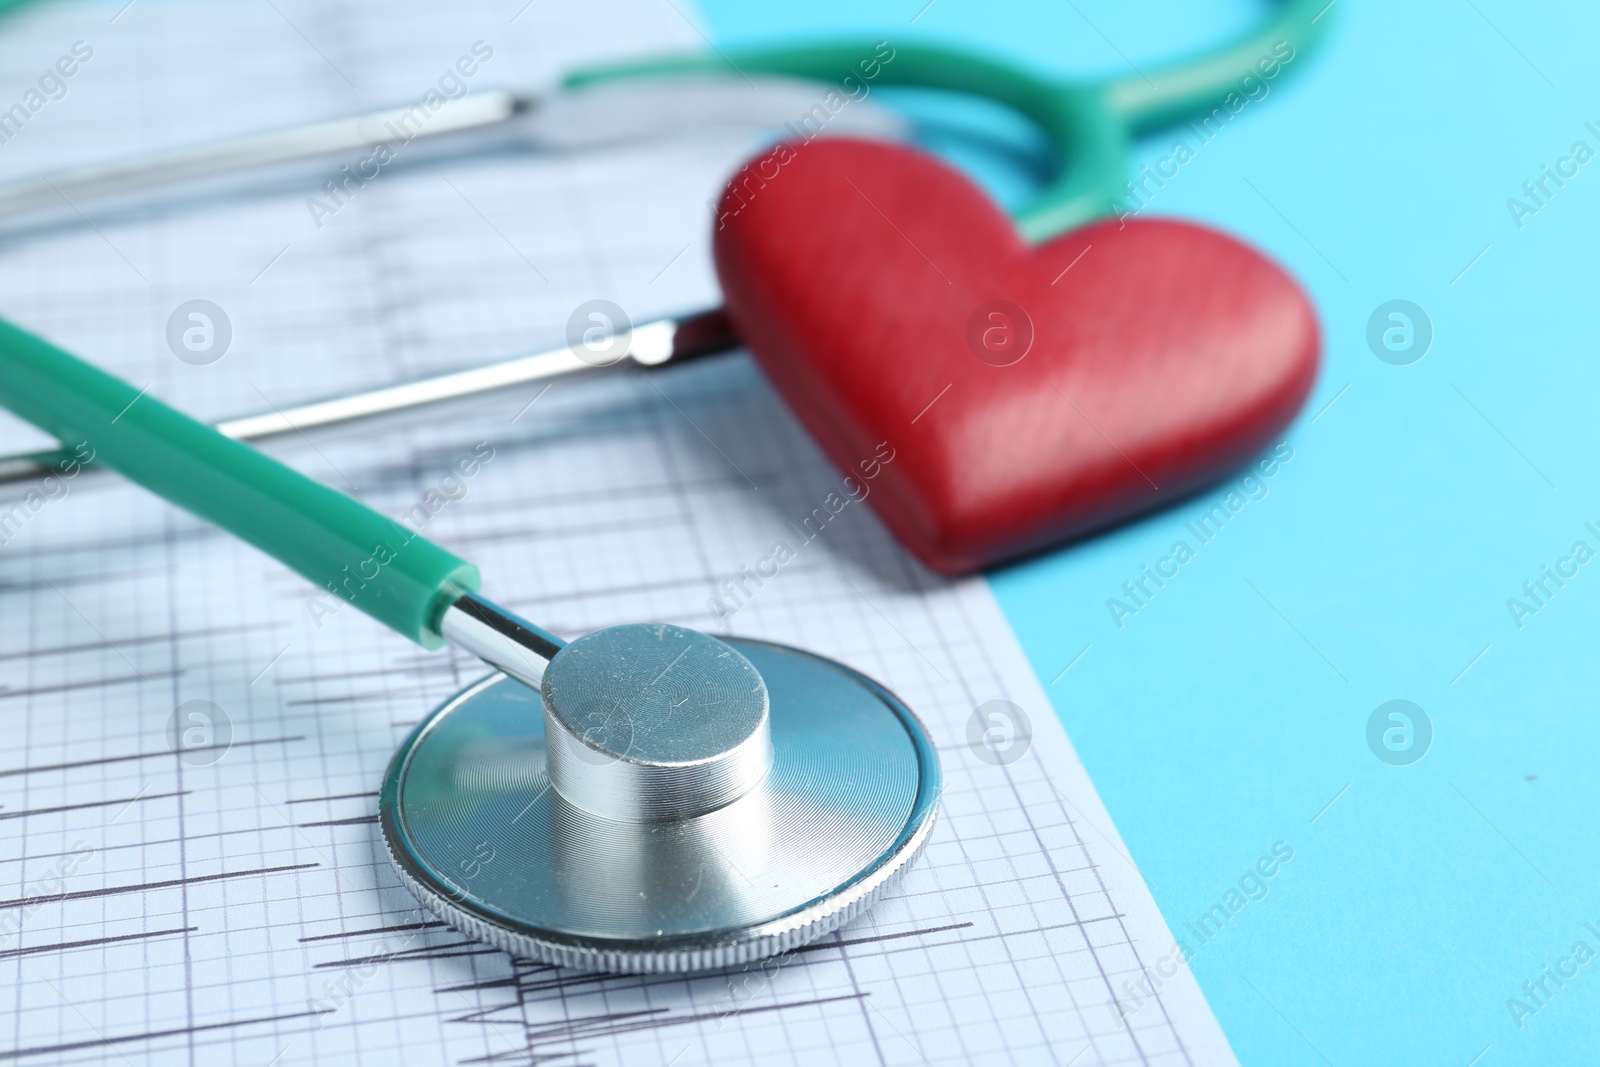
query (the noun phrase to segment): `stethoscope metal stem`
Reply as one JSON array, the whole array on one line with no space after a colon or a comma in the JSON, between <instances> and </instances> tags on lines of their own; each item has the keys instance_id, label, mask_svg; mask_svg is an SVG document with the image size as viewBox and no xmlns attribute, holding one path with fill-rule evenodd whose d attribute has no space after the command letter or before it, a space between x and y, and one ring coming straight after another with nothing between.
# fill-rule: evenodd
<instances>
[{"instance_id":1,"label":"stethoscope metal stem","mask_svg":"<svg viewBox=\"0 0 1600 1067\"><path fill-rule=\"evenodd\" d=\"M413 129L415 107L391 108L356 116L234 138L61 173L19 180L0 186L0 217L66 203L74 206L106 196L256 167L369 148L376 142L408 141L502 123L532 105L532 100L505 90L484 90L448 102L438 113Z\"/></svg>"},{"instance_id":2,"label":"stethoscope metal stem","mask_svg":"<svg viewBox=\"0 0 1600 1067\"><path fill-rule=\"evenodd\" d=\"M439 632L450 644L469 652L510 676L538 690L546 664L566 644L554 635L474 593L465 595L445 610L439 624Z\"/></svg>"},{"instance_id":3,"label":"stethoscope metal stem","mask_svg":"<svg viewBox=\"0 0 1600 1067\"><path fill-rule=\"evenodd\" d=\"M214 424L217 431L234 440L257 443L279 437L396 414L628 362L639 368L652 368L729 350L740 342L719 310L691 315L658 319L632 328L626 351L611 363L595 362L581 346L566 346L462 371L453 372L405 383L231 419ZM35 480L60 472L63 464L75 459L71 448L56 452L0 455L0 485Z\"/></svg>"},{"instance_id":4,"label":"stethoscope metal stem","mask_svg":"<svg viewBox=\"0 0 1600 1067\"><path fill-rule=\"evenodd\" d=\"M231 138L0 182L0 226L8 230L56 224L77 225L100 213L145 208L230 189L241 191L261 181L262 172L284 178L292 166L324 165L334 185L363 184L391 162L433 160L517 147L540 152L561 153L601 149L671 133L756 132L807 115L828 90L827 86L783 77L734 78L701 76L621 83L573 93L558 88L538 93L496 89L480 90L447 100L435 112L419 103ZM832 130L895 140L906 136L906 120L861 103L829 123ZM358 165L356 153L369 153Z\"/></svg>"}]
</instances>

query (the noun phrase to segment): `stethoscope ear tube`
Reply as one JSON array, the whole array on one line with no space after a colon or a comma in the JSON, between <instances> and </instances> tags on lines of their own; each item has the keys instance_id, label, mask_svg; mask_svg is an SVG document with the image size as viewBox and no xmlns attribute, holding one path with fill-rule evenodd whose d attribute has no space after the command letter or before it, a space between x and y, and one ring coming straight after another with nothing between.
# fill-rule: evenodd
<instances>
[{"instance_id":1,"label":"stethoscope ear tube","mask_svg":"<svg viewBox=\"0 0 1600 1067\"><path fill-rule=\"evenodd\" d=\"M0 319L0 405L58 438L63 444L266 552L325 590L427 648L442 646L438 622L448 606L479 585L478 569L393 520L154 399L141 390Z\"/></svg>"},{"instance_id":2,"label":"stethoscope ear tube","mask_svg":"<svg viewBox=\"0 0 1600 1067\"><path fill-rule=\"evenodd\" d=\"M474 367L334 397L293 404L217 422L212 428L230 439L252 444L292 435L303 437L317 430L414 412L580 372L600 371L619 364L654 369L728 351L741 343L720 309L666 318L628 327L626 351L613 362L599 361L570 344ZM0 486L43 479L68 469L76 476L80 467L94 466L92 454L69 447L49 451L0 454ZM619 335L607 336L605 348Z\"/></svg>"}]
</instances>

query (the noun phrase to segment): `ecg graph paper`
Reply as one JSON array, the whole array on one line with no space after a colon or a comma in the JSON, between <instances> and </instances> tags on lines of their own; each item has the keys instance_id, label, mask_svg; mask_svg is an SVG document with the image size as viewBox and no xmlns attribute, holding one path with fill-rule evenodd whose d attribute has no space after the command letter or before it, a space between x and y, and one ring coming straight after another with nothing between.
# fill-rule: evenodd
<instances>
[{"instance_id":1,"label":"ecg graph paper","mask_svg":"<svg viewBox=\"0 0 1600 1067\"><path fill-rule=\"evenodd\" d=\"M867 918L764 967L692 977L602 977L527 963L469 941L422 912L390 871L377 835L375 791L395 745L421 716L485 670L463 654L426 654L349 609L328 616L309 585L265 557L111 476L81 477L29 516L0 554L0 1058L21 1063L326 1064L1233 1063L1232 1053L1186 969L1123 1019L1111 998L1173 943L985 584L936 579L898 548L863 505L851 502L722 628L814 648L883 679L930 724L946 774L942 813L925 856ZM384 172L317 228L304 204L325 174L227 201L203 201L0 241L0 312L202 416L221 417L472 363L557 341L580 301L608 297L639 318L715 305L705 204L750 145L726 136L637 145L558 160L524 153ZM743 565L755 566L842 483L742 354L656 374L589 378L484 401L465 411L275 447L286 460L394 516L446 489L425 533L482 566L486 593L567 638L610 623L660 619L718 631L708 600ZM472 86L540 84L581 61L704 43L673 1L243 2L204 5L119 2L36 6L5 23L0 95L8 102L80 39L95 55L0 153L6 176L417 99L480 39L495 49ZM206 367L175 359L165 337L171 311L191 298L215 301L234 329L226 356ZM978 760L966 734L976 706L1008 698L1032 716L1032 748L1006 766ZM175 756L169 723L187 701L214 704L209 746ZM445 482L453 463L482 441L494 455L471 479ZM8 448L42 439L6 420Z\"/></svg>"}]
</instances>

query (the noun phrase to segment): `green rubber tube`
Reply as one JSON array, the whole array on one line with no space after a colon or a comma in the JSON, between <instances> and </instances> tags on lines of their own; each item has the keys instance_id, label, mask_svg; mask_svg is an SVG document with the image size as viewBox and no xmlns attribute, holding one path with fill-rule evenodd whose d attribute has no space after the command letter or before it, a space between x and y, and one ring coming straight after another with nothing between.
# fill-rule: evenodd
<instances>
[{"instance_id":1,"label":"green rubber tube","mask_svg":"<svg viewBox=\"0 0 1600 1067\"><path fill-rule=\"evenodd\" d=\"M1244 96L1251 90L1247 78L1261 79L1260 64L1282 56L1273 47L1284 41L1298 52L1310 46L1319 34L1328 0L1281 0L1273 14L1236 41L1153 72L1092 84L1059 81L1031 73L1011 63L960 50L911 42L885 41L878 45L826 43L724 53L668 56L596 67L568 75L563 84L571 89L617 80L699 74L774 74L842 84L849 80L971 93L1006 105L1038 124L1056 150L1056 177L1014 213L1018 229L1029 241L1040 242L1111 214L1124 195L1131 137L1225 105L1230 95Z\"/></svg>"},{"instance_id":2,"label":"green rubber tube","mask_svg":"<svg viewBox=\"0 0 1600 1067\"><path fill-rule=\"evenodd\" d=\"M723 55L680 55L578 71L565 80L568 88L624 79L709 74L764 73L839 83L847 76L863 79L862 63L869 63L874 84L928 87L983 96L1010 107L1039 124L1060 155L1071 154L1071 167L1062 166L1059 177L1016 213L1019 229L1031 240L1044 240L1105 214L1108 204L1120 196L1128 152L1127 129L1106 106L1100 88L1057 84L1008 63L949 48L908 43L894 45L891 56L881 61L871 45L826 43Z\"/></svg>"},{"instance_id":3,"label":"green rubber tube","mask_svg":"<svg viewBox=\"0 0 1600 1067\"><path fill-rule=\"evenodd\" d=\"M86 444L94 459L162 497L256 546L314 583L428 649L443 645L436 624L447 606L479 585L477 568L368 507L191 418L43 340L0 320L0 405L58 438L70 449Z\"/></svg>"},{"instance_id":4,"label":"green rubber tube","mask_svg":"<svg viewBox=\"0 0 1600 1067\"><path fill-rule=\"evenodd\" d=\"M1263 80L1261 64L1283 59L1277 45L1288 44L1296 55L1313 47L1331 18L1329 0L1281 0L1272 17L1234 41L1213 50L1143 74L1136 74L1105 85L1106 102L1137 135L1222 107L1230 94L1244 96L1251 90L1245 79Z\"/></svg>"}]
</instances>

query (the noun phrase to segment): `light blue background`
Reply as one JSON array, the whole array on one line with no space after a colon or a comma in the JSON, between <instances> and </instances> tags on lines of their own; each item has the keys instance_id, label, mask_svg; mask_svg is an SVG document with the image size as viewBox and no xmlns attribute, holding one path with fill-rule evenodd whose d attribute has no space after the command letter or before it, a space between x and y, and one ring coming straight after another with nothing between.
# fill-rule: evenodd
<instances>
[{"instance_id":1,"label":"light blue background","mask_svg":"<svg viewBox=\"0 0 1600 1067\"><path fill-rule=\"evenodd\" d=\"M1197 918L1279 839L1297 850L1261 902L1249 904L1193 958L1194 971L1245 1064L1512 1064L1573 1062L1600 1049L1600 959L1589 963L1518 1029L1506 1002L1581 937L1600 950L1582 921L1600 923L1596 624L1600 562L1591 563L1519 631L1505 602L1579 538L1600 549L1584 520L1600 520L1595 420L1600 159L1589 165L1519 231L1505 201L1582 138L1600 150L1596 48L1600 18L1592 5L1524 5L1505 0L1338 1L1327 37L1162 191L1152 212L1210 221L1285 262L1312 293L1326 331L1324 368L1307 409L1286 434L1295 456L1235 521L1119 632L1104 604L1221 492L993 577L1003 605L1171 926ZM824 34L962 42L1060 73L1126 73L1228 36L1267 9L1244 0L1079 0L1045 3L939 0L911 24L926 0L830 0L783 6L702 0L721 47ZM1380 363L1363 339L1369 314L1393 297L1420 303L1437 330L1430 354L1408 368ZM1432 750L1409 768L1380 763L1364 740L1368 715L1392 697L1416 701L1434 722ZM1020 195L1023 179L991 164L977 169L1003 200ZM1143 143L1141 162L1166 154L1171 134Z\"/></svg>"}]
</instances>

